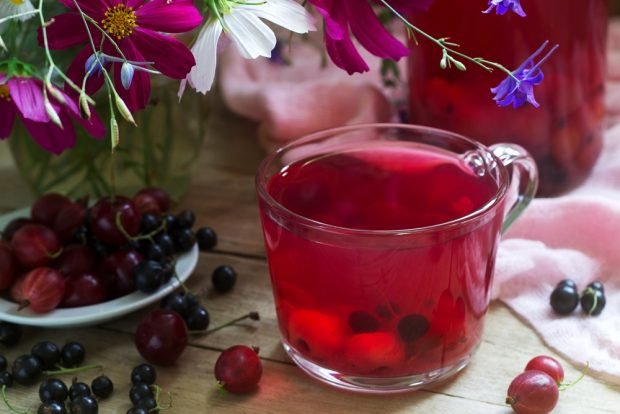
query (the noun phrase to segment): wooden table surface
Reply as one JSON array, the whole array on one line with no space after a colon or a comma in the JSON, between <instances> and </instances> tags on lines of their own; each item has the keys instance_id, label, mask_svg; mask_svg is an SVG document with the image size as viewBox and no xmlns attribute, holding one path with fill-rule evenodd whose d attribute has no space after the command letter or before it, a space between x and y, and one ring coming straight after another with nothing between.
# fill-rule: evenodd
<instances>
[{"instance_id":1,"label":"wooden table surface","mask_svg":"<svg viewBox=\"0 0 620 414\"><path fill-rule=\"evenodd\" d=\"M580 367L572 366L546 347L535 333L499 302L493 304L488 315L484 337L479 350L467 368L454 379L436 388L389 396L369 396L340 391L324 385L308 377L290 361L280 345L254 191L253 173L263 155L255 140L255 125L228 113L223 109L216 109L211 115L210 130L189 192L178 207L192 209L197 215L197 226L208 225L218 231L219 243L213 252L200 254L199 263L188 284L201 298L211 315L211 325L215 326L249 311L259 311L262 320L245 322L206 336L195 336L175 366L158 369L158 384L173 395L172 413L246 413L251 414L354 413L507 414L513 411L503 403L510 382L531 357L542 354L555 356L564 363L567 379L577 379ZM45 329L25 328L23 339L15 349L0 347L0 351L11 361L20 354L28 353L32 345L41 340L51 340L61 344L69 340L80 340L87 349L86 363L104 365L103 371L116 383L112 398L100 402L100 413L125 413L130 407L128 396L130 369L143 361L133 345L133 332L139 320L149 309L144 309L114 322L83 329ZM236 344L259 346L264 368L259 390L249 395L231 395L219 390L213 375L214 364L221 350ZM620 413L620 388L587 375L579 384L562 392L555 413ZM0 151L0 212L26 205L31 199L11 164L6 143L1 143ZM228 294L216 294L209 283L212 270L220 264L230 264L237 270L239 277L236 287ZM15 386L8 391L9 400L15 407L36 409L38 402L37 387ZM78 379L90 382L98 372L78 374ZM0 402L0 414L9 410Z\"/></svg>"}]
</instances>

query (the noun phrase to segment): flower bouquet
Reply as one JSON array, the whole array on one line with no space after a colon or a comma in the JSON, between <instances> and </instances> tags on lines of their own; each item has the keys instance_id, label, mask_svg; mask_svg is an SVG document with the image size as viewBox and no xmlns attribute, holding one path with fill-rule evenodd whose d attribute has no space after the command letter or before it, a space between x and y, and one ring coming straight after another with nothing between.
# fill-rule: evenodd
<instances>
[{"instance_id":1,"label":"flower bouquet","mask_svg":"<svg viewBox=\"0 0 620 414\"><path fill-rule=\"evenodd\" d=\"M462 53L453 39L434 37L410 22L409 17L425 12L433 0L388 0L368 1L346 0L309 0L301 4L294 0L231 1L227 0L37 0L0 0L0 139L12 136L11 143L18 165L28 172L26 178L38 193L59 190L74 196L87 191L96 195L125 191L124 186L161 185L173 190L174 197L187 185L192 164L198 153L205 130L206 102L198 94L185 92L188 87L204 94L211 90L215 79L218 50L228 41L246 58L270 57L277 43L277 36L266 21L302 36L322 25L327 54L334 64L351 74L368 71L369 67L357 50L358 45L385 61L396 61L408 55L410 49L387 29L392 19L404 24L410 38L422 42L432 42L442 51L441 68L464 70L469 63L488 71L501 70L507 77L492 92L498 105L518 107L526 103L537 105L532 88L543 81L541 65L555 49L546 42L518 67L512 71L498 63ZM518 0L489 0L485 13L526 15Z\"/></svg>"}]
</instances>

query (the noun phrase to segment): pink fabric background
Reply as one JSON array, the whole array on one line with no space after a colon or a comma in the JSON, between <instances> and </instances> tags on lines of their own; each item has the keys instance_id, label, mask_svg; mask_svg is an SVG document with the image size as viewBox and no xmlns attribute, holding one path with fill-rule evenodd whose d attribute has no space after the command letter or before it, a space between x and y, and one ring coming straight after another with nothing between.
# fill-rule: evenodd
<instances>
[{"instance_id":1,"label":"pink fabric background","mask_svg":"<svg viewBox=\"0 0 620 414\"><path fill-rule=\"evenodd\" d=\"M603 153L587 182L573 192L557 198L536 199L503 238L498 254L493 297L502 301L537 332L547 345L581 368L587 360L591 373L620 385L620 122L620 21L612 23L609 42L609 80L607 94L608 125ZM377 60L370 60L372 72L351 77L333 66L321 67L322 58L315 48L306 44L293 46L293 65L279 66L266 60L246 61L229 50L223 57L220 78L224 100L233 111L259 122L259 139L269 149L305 134L326 128L356 123L389 121L394 119L390 100L380 86ZM581 290L592 280L601 280L605 285L607 306L599 317L588 317L578 310L570 316L560 317L554 315L549 305L549 295L556 283L565 278L574 279Z\"/></svg>"}]
</instances>

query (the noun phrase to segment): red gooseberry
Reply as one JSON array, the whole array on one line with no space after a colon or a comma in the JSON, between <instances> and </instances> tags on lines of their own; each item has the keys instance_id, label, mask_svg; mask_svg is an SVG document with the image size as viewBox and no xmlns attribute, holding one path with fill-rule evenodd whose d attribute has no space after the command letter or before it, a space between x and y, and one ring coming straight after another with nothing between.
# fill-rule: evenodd
<instances>
[{"instance_id":1,"label":"red gooseberry","mask_svg":"<svg viewBox=\"0 0 620 414\"><path fill-rule=\"evenodd\" d=\"M559 391L558 386L554 379L544 372L535 370L529 370L523 372L513 379L508 389L506 403L510 405L517 414L546 414L551 412L557 404L559 397Z\"/></svg>"},{"instance_id":2,"label":"red gooseberry","mask_svg":"<svg viewBox=\"0 0 620 414\"><path fill-rule=\"evenodd\" d=\"M262 364L258 354L258 348L253 348L243 345L236 345L227 349L221 353L216 362L214 370L214 374L216 379L224 389L232 393L247 393L253 391L256 387L262 375Z\"/></svg>"}]
</instances>

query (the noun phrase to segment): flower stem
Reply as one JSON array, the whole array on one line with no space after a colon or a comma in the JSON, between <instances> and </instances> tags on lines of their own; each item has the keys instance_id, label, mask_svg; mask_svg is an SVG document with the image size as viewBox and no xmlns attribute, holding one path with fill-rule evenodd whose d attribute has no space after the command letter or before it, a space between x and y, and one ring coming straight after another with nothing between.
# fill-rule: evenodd
<instances>
[{"instance_id":1,"label":"flower stem","mask_svg":"<svg viewBox=\"0 0 620 414\"><path fill-rule=\"evenodd\" d=\"M447 46L448 45L457 45L446 41L448 39L438 39L427 33L407 20L405 17L396 10L385 0L380 0L382 4L383 4L410 29L426 38L438 46L447 53L450 53L460 57L492 73L494 67L504 72L509 76L514 77L513 73L504 66L496 62L486 60L486 59L478 57L475 58ZM516 77L515 80L519 81Z\"/></svg>"}]
</instances>

